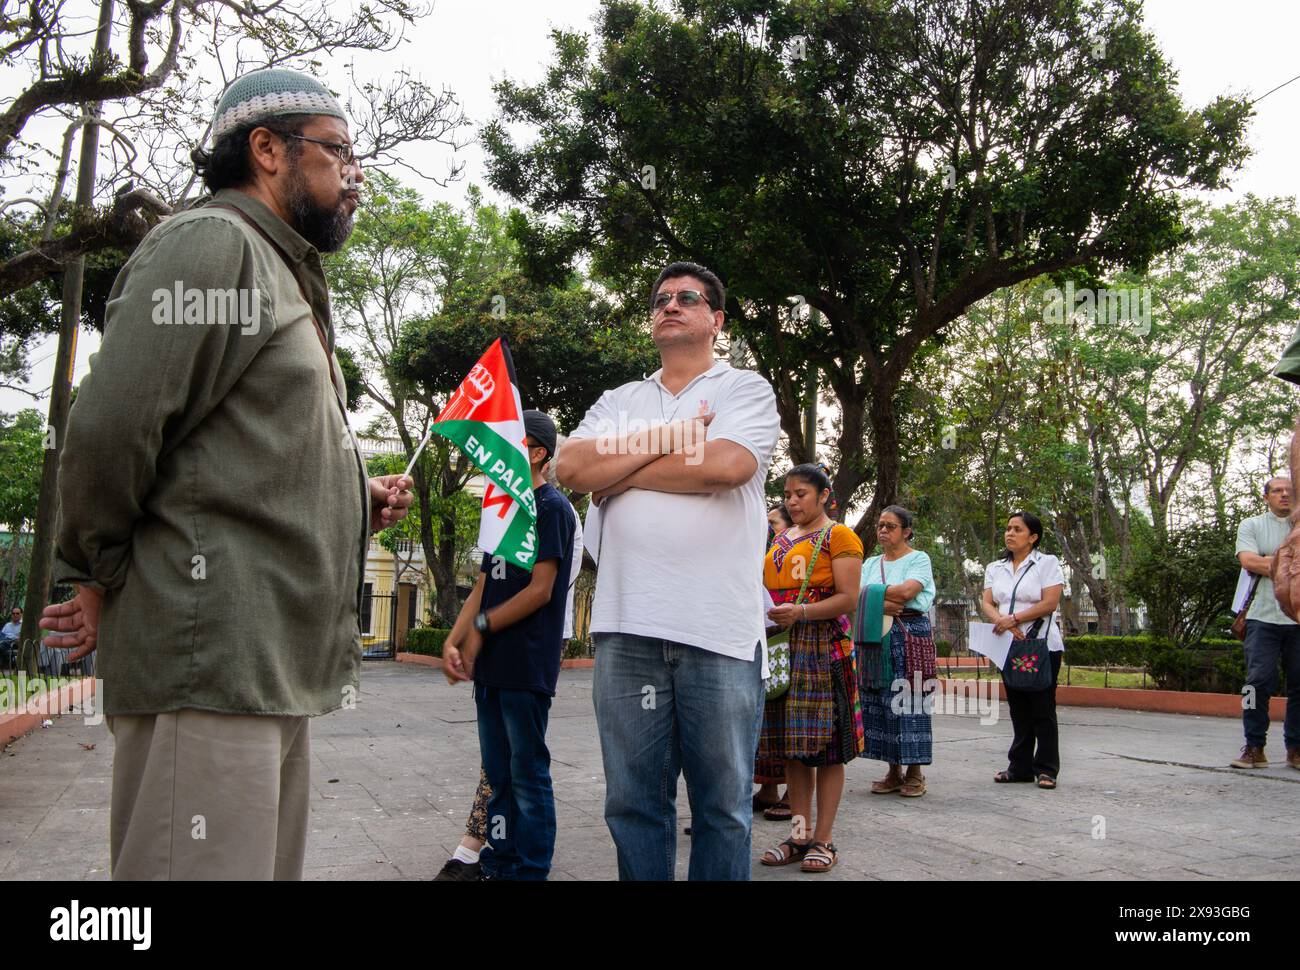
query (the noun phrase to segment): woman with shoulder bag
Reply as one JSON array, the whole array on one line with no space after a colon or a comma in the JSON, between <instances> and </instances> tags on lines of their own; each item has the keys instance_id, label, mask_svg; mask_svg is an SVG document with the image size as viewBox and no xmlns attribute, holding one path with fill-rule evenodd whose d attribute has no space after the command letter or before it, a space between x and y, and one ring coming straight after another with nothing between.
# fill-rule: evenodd
<instances>
[{"instance_id":1,"label":"woman with shoulder bag","mask_svg":"<svg viewBox=\"0 0 1300 970\"><path fill-rule=\"evenodd\" d=\"M1013 642L1001 674L1013 725L1013 741L1008 753L1009 767L994 776L999 783L1036 781L1039 788L1055 789L1060 765L1055 693L1065 646L1054 616L1065 583L1058 559L1037 550L1043 534L1042 522L1031 513L1019 512L1010 516L1005 533L1006 551L986 568L981 609L997 633L1011 632Z\"/></svg>"},{"instance_id":2,"label":"woman with shoulder bag","mask_svg":"<svg viewBox=\"0 0 1300 970\"><path fill-rule=\"evenodd\" d=\"M886 762L890 766L887 775L870 786L873 794L898 793L907 798L924 796L927 783L921 767L933 763L932 701L927 710L926 682L934 686L936 653L928 611L936 594L931 562L926 552L911 549L913 517L907 509L893 504L879 514L876 536L883 552L863 563L861 584L885 586L883 612L894 620L880 645L860 643L858 656L865 731L864 758Z\"/></svg>"},{"instance_id":3,"label":"woman with shoulder bag","mask_svg":"<svg viewBox=\"0 0 1300 970\"><path fill-rule=\"evenodd\" d=\"M799 862L804 872L826 872L838 862L831 832L844 785L844 765L858 756L863 746L863 729L848 616L856 607L863 546L851 528L834 522L827 510L832 501L829 477L823 466L805 464L793 468L785 478L785 504L795 525L776 539L764 562L764 582L776 605L769 612L770 619L789 632L789 687L782 695L767 700L757 754L758 760L782 759L792 820L791 836L765 852L760 862L771 867ZM817 818L810 830L815 789Z\"/></svg>"}]
</instances>

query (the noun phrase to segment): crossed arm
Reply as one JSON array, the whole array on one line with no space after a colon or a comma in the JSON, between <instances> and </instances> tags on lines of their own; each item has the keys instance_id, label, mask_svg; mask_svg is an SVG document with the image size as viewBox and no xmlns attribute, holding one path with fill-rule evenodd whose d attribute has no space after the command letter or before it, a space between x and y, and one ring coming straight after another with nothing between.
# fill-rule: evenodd
<instances>
[{"instance_id":1,"label":"crossed arm","mask_svg":"<svg viewBox=\"0 0 1300 970\"><path fill-rule=\"evenodd\" d=\"M692 420L699 425L697 434L687 428L688 422L678 422L669 426L670 432L656 435L643 432L614 439L568 439L557 455L557 477L562 485L578 492L590 492L597 504L630 488L679 493L714 493L738 487L748 481L757 470L757 462L750 450L735 442L724 439L704 440L704 428L713 417L709 416ZM690 449L690 441L698 442Z\"/></svg>"},{"instance_id":2,"label":"crossed arm","mask_svg":"<svg viewBox=\"0 0 1300 970\"><path fill-rule=\"evenodd\" d=\"M920 580L914 579L908 579L902 583L886 586L884 612L889 615L896 616L905 608L905 604L919 594L924 587Z\"/></svg>"}]
</instances>

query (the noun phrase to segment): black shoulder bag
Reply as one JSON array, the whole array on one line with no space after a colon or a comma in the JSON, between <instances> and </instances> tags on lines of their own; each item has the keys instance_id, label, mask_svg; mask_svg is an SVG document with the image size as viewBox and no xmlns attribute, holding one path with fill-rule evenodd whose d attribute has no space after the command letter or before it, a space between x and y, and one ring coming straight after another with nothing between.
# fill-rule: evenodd
<instances>
[{"instance_id":1,"label":"black shoulder bag","mask_svg":"<svg viewBox=\"0 0 1300 970\"><path fill-rule=\"evenodd\" d=\"M1013 639L1001 675L1006 688L1024 691L1041 691L1052 687L1052 672L1047 635L1050 631L1053 614L1049 614L1047 621L1047 631L1040 638L1038 634L1043 622L1042 617L1035 621L1023 639ZM1016 590L1035 563L1030 562L1012 589L1010 614L1014 616Z\"/></svg>"}]
</instances>

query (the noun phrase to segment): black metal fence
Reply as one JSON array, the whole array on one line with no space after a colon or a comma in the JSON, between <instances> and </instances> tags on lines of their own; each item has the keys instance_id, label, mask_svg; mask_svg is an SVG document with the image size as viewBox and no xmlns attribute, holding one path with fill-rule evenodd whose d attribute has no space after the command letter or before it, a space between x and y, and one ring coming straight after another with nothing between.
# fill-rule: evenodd
<instances>
[{"instance_id":1,"label":"black metal fence","mask_svg":"<svg viewBox=\"0 0 1300 970\"><path fill-rule=\"evenodd\" d=\"M361 606L361 623L363 650L363 659L386 660L394 659L399 643L398 592L374 592L371 584L367 583Z\"/></svg>"}]
</instances>

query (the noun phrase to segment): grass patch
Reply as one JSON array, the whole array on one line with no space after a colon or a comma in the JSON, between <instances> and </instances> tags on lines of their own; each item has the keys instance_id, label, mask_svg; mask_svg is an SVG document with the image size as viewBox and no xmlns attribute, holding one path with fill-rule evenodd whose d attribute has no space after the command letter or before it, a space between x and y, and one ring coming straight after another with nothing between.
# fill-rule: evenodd
<instances>
[{"instance_id":1,"label":"grass patch","mask_svg":"<svg viewBox=\"0 0 1300 970\"><path fill-rule=\"evenodd\" d=\"M1156 689L1155 680L1149 674L1145 676L1140 672L1125 672L1111 671L1107 677L1105 670L1100 669L1077 667L1062 668L1057 686L1106 687L1128 689ZM978 671L961 670L953 669L952 674L943 674L943 666L940 662L939 669L941 675L957 679L999 680L1001 675L995 670L986 668ZM1067 684L1067 669L1069 677Z\"/></svg>"}]
</instances>

